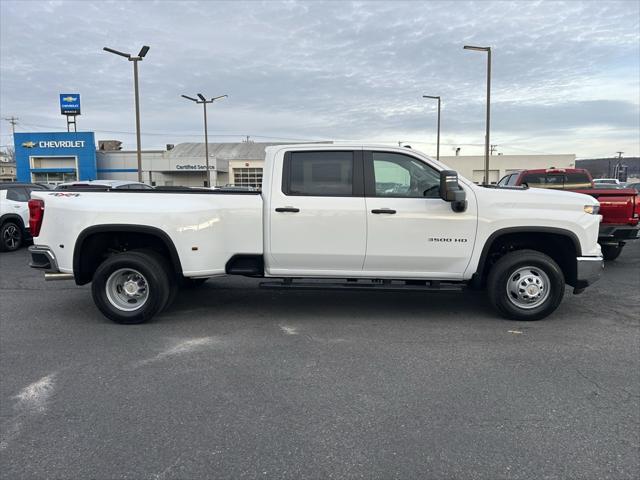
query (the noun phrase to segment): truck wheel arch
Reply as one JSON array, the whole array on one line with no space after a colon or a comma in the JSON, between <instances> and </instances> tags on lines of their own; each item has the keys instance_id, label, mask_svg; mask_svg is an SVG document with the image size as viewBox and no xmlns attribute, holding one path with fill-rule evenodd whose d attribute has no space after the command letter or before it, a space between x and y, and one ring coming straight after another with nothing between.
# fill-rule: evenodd
<instances>
[{"instance_id":1,"label":"truck wheel arch","mask_svg":"<svg viewBox=\"0 0 640 480\"><path fill-rule=\"evenodd\" d=\"M483 286L491 266L491 256L496 249L511 242L522 243L515 249L530 248L545 253L554 259L562 269L568 284L573 286L577 275L575 258L582 255L579 239L572 231L560 228L550 227L508 227L497 230L490 235L484 244L477 267L472 279L473 286ZM555 251L549 247L556 246L559 241L564 247L564 252ZM570 249L572 250L572 258L561 255ZM537 241L533 246L528 242Z\"/></svg>"},{"instance_id":2,"label":"truck wheel arch","mask_svg":"<svg viewBox=\"0 0 640 480\"><path fill-rule=\"evenodd\" d=\"M128 238L146 238L163 248L169 262L176 274L182 275L182 268L179 256L174 243L167 233L157 227L123 224L108 224L88 227L79 234L74 247L73 258L73 268L76 284L81 285L88 283L92 280L93 273L100 263L95 261L95 256L82 255L83 249L92 245L92 240L99 238L105 240L116 238L118 234ZM94 253L104 253L104 249L100 249ZM137 244L134 248L140 248Z\"/></svg>"}]
</instances>

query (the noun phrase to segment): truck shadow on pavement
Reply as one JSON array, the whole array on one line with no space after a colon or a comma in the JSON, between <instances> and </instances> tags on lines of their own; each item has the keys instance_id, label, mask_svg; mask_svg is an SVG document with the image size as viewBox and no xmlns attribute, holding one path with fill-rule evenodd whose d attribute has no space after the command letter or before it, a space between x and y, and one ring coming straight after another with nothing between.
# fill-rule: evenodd
<instances>
[{"instance_id":1,"label":"truck shadow on pavement","mask_svg":"<svg viewBox=\"0 0 640 480\"><path fill-rule=\"evenodd\" d=\"M387 320L391 319L404 320L437 321L457 319L485 318L498 319L488 302L484 293L468 290L462 294L458 292L423 292L409 291L405 292L377 291L373 292L322 290L271 290L259 289L257 280L213 279L198 288L181 290L174 304L153 321L159 322L170 321L189 321L192 317L228 320L242 318L294 319L298 321L313 320L320 318L328 319Z\"/></svg>"}]
</instances>

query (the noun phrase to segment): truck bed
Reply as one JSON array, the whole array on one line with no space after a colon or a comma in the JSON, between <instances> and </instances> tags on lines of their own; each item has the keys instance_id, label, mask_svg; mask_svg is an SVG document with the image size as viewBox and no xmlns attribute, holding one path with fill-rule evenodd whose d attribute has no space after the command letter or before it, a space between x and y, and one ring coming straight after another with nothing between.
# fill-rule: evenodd
<instances>
[{"instance_id":1,"label":"truck bed","mask_svg":"<svg viewBox=\"0 0 640 480\"><path fill-rule=\"evenodd\" d=\"M78 239L76 243L115 225L125 231L130 226L141 226L149 231L168 236L175 246L184 276L207 276L225 274L225 265L230 256L236 253L261 255L263 251L262 198L259 192L246 192L215 190L185 189L178 190L122 190L98 191L91 189L34 192L31 198L39 198L45 201L44 220L37 242L54 248L60 272L73 273L73 255L76 245L65 245L71 239Z\"/></svg>"}]
</instances>

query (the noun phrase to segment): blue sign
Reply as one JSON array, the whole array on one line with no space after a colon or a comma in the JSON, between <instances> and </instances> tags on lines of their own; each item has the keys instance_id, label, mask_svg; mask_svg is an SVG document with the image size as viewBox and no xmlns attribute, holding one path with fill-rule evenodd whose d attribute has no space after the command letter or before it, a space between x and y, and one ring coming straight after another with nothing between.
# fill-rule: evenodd
<instances>
[{"instance_id":1,"label":"blue sign","mask_svg":"<svg viewBox=\"0 0 640 480\"><path fill-rule=\"evenodd\" d=\"M15 133L14 137L17 174L18 181L23 182L43 181L52 182L79 180L95 180L97 175L95 137L93 132L35 132L33 133Z\"/></svg>"},{"instance_id":2,"label":"blue sign","mask_svg":"<svg viewBox=\"0 0 640 480\"><path fill-rule=\"evenodd\" d=\"M60 104L61 114L66 115L80 115L81 111L80 106L80 94L60 94Z\"/></svg>"}]
</instances>

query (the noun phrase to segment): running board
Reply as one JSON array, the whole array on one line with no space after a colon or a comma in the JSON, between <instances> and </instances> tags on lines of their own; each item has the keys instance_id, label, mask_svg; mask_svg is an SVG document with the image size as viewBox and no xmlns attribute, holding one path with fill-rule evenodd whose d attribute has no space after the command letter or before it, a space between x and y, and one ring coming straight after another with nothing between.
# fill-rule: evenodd
<instances>
[{"instance_id":1,"label":"running board","mask_svg":"<svg viewBox=\"0 0 640 480\"><path fill-rule=\"evenodd\" d=\"M274 281L260 282L259 287L266 289L291 289L314 290L345 290L368 291L384 290L385 291L425 291L436 292L461 291L466 285L460 282L456 283L436 281L392 281L388 280L374 281L366 281L350 280L346 282L304 281L296 281L292 279L285 279L282 281Z\"/></svg>"}]
</instances>

